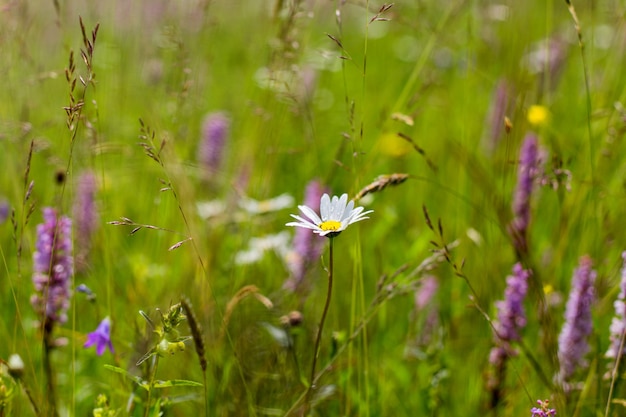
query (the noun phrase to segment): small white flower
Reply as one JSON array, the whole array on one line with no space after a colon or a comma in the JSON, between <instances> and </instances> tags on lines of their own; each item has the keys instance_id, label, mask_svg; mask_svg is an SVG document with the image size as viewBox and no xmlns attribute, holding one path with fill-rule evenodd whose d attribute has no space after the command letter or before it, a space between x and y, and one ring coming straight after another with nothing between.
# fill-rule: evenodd
<instances>
[{"instance_id":1,"label":"small white flower","mask_svg":"<svg viewBox=\"0 0 626 417\"><path fill-rule=\"evenodd\" d=\"M348 195L344 194L340 197L335 196L331 199L328 194L324 194L321 199L320 206L320 217L310 208L304 205L299 205L298 208L308 219L303 218L297 215L290 215L298 221L292 222L285 224L288 226L296 226L310 229L321 236L335 237L341 232L346 229L349 225L368 218L370 218L365 216L374 210L364 211L364 207L358 207L354 208L354 201L348 201Z\"/></svg>"},{"instance_id":2,"label":"small white flower","mask_svg":"<svg viewBox=\"0 0 626 417\"><path fill-rule=\"evenodd\" d=\"M250 198L242 198L239 204L240 207L250 214L261 214L280 210L291 207L294 203L294 199L291 195L283 194L270 199L260 201Z\"/></svg>"},{"instance_id":3,"label":"small white flower","mask_svg":"<svg viewBox=\"0 0 626 417\"><path fill-rule=\"evenodd\" d=\"M282 259L286 259L289 249L288 249L290 237L288 232L284 231L277 234L254 238L250 239L248 248L245 250L237 252L235 256L235 264L251 264L260 261L268 250L274 250Z\"/></svg>"}]
</instances>

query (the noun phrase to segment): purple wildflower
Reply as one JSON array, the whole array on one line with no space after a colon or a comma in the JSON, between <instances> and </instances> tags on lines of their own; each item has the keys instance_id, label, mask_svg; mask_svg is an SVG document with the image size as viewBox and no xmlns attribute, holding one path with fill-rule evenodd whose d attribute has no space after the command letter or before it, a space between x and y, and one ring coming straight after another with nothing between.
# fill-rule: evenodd
<instances>
[{"instance_id":1,"label":"purple wildflower","mask_svg":"<svg viewBox=\"0 0 626 417\"><path fill-rule=\"evenodd\" d=\"M556 410L554 409L549 408L549 401L547 400L544 401L538 400L537 403L540 407L534 407L531 409L531 413L532 413L531 417L546 417L555 416L556 414Z\"/></svg>"},{"instance_id":2,"label":"purple wildflower","mask_svg":"<svg viewBox=\"0 0 626 417\"><path fill-rule=\"evenodd\" d=\"M98 356L102 355L107 347L109 348L109 351L113 353L113 348L111 338L111 321L109 317L105 317L101 322L95 330L87 335L87 339L84 345L84 349L96 345L96 352Z\"/></svg>"},{"instance_id":3,"label":"purple wildflower","mask_svg":"<svg viewBox=\"0 0 626 417\"><path fill-rule=\"evenodd\" d=\"M419 312L425 309L428 305L434 296L437 292L439 286L438 281L436 277L431 275L426 275L420 282L419 288L415 291L414 298L414 302L416 311Z\"/></svg>"},{"instance_id":4,"label":"purple wildflower","mask_svg":"<svg viewBox=\"0 0 626 417\"><path fill-rule=\"evenodd\" d=\"M607 358L616 358L620 349L626 328L626 258L626 251L622 253L623 264L621 274L620 292L617 299L614 303L615 313L610 328L610 337L611 345L605 355ZM622 347L620 356L626 353L626 349Z\"/></svg>"},{"instance_id":5,"label":"purple wildflower","mask_svg":"<svg viewBox=\"0 0 626 417\"><path fill-rule=\"evenodd\" d=\"M36 293L31 297L31 303L48 329L55 323L65 323L67 319L66 311L69 307L70 285L70 280L73 273L73 265L71 231L72 224L70 219L64 216L59 217L53 208L43 208L44 223L37 225L37 235L36 250L33 256L34 264L33 281Z\"/></svg>"},{"instance_id":6,"label":"purple wildflower","mask_svg":"<svg viewBox=\"0 0 626 417\"><path fill-rule=\"evenodd\" d=\"M505 118L507 115L510 99L512 95L510 84L502 78L497 84L494 91L490 110L486 125L490 128L488 134L485 138L484 143L485 147L490 154L495 150L505 130Z\"/></svg>"},{"instance_id":7,"label":"purple wildflower","mask_svg":"<svg viewBox=\"0 0 626 417\"><path fill-rule=\"evenodd\" d=\"M513 219L509 227L515 246L518 252L525 253L527 250L527 240L526 235L530 220L530 201L535 177L537 172L538 158L538 141L535 134L529 133L525 137L520 150L520 157L518 173L518 180L515 191L512 208L513 214Z\"/></svg>"},{"instance_id":8,"label":"purple wildflower","mask_svg":"<svg viewBox=\"0 0 626 417\"><path fill-rule=\"evenodd\" d=\"M585 366L584 357L589 350L587 338L592 332L591 306L595 298L594 285L597 273L592 269L592 260L588 255L580 258L579 266L574 272L572 287L566 307L565 316L565 322L559 337L559 349L558 353L560 364L559 380L563 382L567 381L574 373L579 366Z\"/></svg>"},{"instance_id":9,"label":"purple wildflower","mask_svg":"<svg viewBox=\"0 0 626 417\"><path fill-rule=\"evenodd\" d=\"M73 206L73 217L76 228L77 249L76 263L77 269L81 271L85 269L87 265L87 260L91 245L91 238L98 225L98 216L95 198L97 188L95 175L92 172L88 171L81 174L78 181L77 197Z\"/></svg>"},{"instance_id":10,"label":"purple wildflower","mask_svg":"<svg viewBox=\"0 0 626 417\"><path fill-rule=\"evenodd\" d=\"M439 311L435 297L437 293L439 285L437 278L432 275L426 275L420 281L420 285L414 294L414 315L419 321L420 331L414 343L418 349L429 345L437 336L436 332L439 326Z\"/></svg>"},{"instance_id":11,"label":"purple wildflower","mask_svg":"<svg viewBox=\"0 0 626 417\"><path fill-rule=\"evenodd\" d=\"M0 224L4 223L8 217L10 213L10 207L9 203L5 200L0 200Z\"/></svg>"},{"instance_id":12,"label":"purple wildflower","mask_svg":"<svg viewBox=\"0 0 626 417\"><path fill-rule=\"evenodd\" d=\"M505 290L504 300L496 302L496 306L498 310L498 319L494 322L494 326L496 339L496 346L493 347L490 354L490 361L493 365L500 366L507 357L516 355L517 353L510 345L510 343L521 340L520 330L524 328L526 324L526 317L523 305L524 299L527 293L528 286L527 282L531 272L522 268L521 263L516 263L513 267L513 275L506 278L507 286Z\"/></svg>"},{"instance_id":13,"label":"purple wildflower","mask_svg":"<svg viewBox=\"0 0 626 417\"><path fill-rule=\"evenodd\" d=\"M223 152L226 140L228 136L230 127L230 120L226 114L222 112L217 112L207 115L203 123L202 130L202 137L199 144L198 151L198 160L209 172L213 173L219 170L222 160Z\"/></svg>"},{"instance_id":14,"label":"purple wildflower","mask_svg":"<svg viewBox=\"0 0 626 417\"><path fill-rule=\"evenodd\" d=\"M303 281L307 270L313 262L319 259L323 250L326 240L322 237L312 233L308 230L303 228L296 228L295 235L293 242L294 251L290 256L288 263L291 275L291 277L284 283L283 288L292 291L296 291ZM305 199L304 204L318 213L320 209L320 203L322 194L326 191L318 180L312 180L308 184L305 190Z\"/></svg>"},{"instance_id":15,"label":"purple wildflower","mask_svg":"<svg viewBox=\"0 0 626 417\"><path fill-rule=\"evenodd\" d=\"M517 351L511 346L512 342L521 340L520 331L526 324L526 318L523 303L528 287L527 282L531 272L522 268L521 263L516 263L513 267L513 274L507 277L507 285L504 296L504 300L495 303L498 310L498 319L494 322L495 338L495 343L490 352L489 360L493 367L494 371L490 376L487 383L491 393L491 402L492 408L496 408L502 398L502 383L505 379L507 359L517 355Z\"/></svg>"},{"instance_id":16,"label":"purple wildflower","mask_svg":"<svg viewBox=\"0 0 626 417\"><path fill-rule=\"evenodd\" d=\"M498 339L505 342L518 341L521 339L519 332L526 324L526 319L523 302L527 292L528 286L527 282L530 275L529 271L524 269L520 263L516 263L513 268L513 275L507 277L507 286L504 300L497 302L496 306L498 310L498 321L495 323Z\"/></svg>"}]
</instances>

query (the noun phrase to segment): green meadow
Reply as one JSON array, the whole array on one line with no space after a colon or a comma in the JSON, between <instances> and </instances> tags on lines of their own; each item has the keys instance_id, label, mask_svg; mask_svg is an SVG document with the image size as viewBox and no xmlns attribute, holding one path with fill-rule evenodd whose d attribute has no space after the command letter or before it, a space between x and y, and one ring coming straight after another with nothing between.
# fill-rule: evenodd
<instances>
[{"instance_id":1,"label":"green meadow","mask_svg":"<svg viewBox=\"0 0 626 417\"><path fill-rule=\"evenodd\" d=\"M626 249L626 2L620 0L570 1L398 0L391 4L366 0L253 0L109 1L52 0L36 2L0 1L0 335L0 416L549 416L626 416L626 383L622 358L626 320L626 271L622 254ZM320 224L297 207L304 204L319 215L321 194L346 195L369 218L350 224L351 204L342 217L322 211ZM510 285L523 268L526 280L520 295ZM316 223L309 229L285 224L297 221L292 214ZM532 158L523 150L533 142Z\"/></svg>"}]
</instances>

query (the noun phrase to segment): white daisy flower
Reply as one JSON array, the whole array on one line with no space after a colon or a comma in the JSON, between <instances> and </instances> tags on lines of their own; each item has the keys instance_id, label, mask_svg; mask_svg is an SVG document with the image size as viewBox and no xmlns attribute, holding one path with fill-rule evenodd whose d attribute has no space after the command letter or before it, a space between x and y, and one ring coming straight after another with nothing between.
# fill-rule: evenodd
<instances>
[{"instance_id":1,"label":"white daisy flower","mask_svg":"<svg viewBox=\"0 0 626 417\"><path fill-rule=\"evenodd\" d=\"M298 206L299 209L307 218L292 214L291 216L299 221L287 223L286 226L296 226L310 229L321 236L334 237L347 228L349 225L368 218L370 218L365 216L374 210L364 211L364 207L358 207L354 208L354 201L348 201L348 195L344 193L341 197L333 196L332 201L328 194L324 194L321 198L320 207L320 217L310 207L303 205Z\"/></svg>"}]
</instances>

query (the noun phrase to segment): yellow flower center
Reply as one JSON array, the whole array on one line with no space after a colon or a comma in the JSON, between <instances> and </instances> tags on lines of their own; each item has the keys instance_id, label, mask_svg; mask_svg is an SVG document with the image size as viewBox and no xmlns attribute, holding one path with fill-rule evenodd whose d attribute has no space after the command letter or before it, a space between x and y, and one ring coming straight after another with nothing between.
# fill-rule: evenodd
<instances>
[{"instance_id":1,"label":"yellow flower center","mask_svg":"<svg viewBox=\"0 0 626 417\"><path fill-rule=\"evenodd\" d=\"M333 220L330 220L323 222L318 226L324 231L334 231L338 230L341 226L341 222L340 222Z\"/></svg>"}]
</instances>

